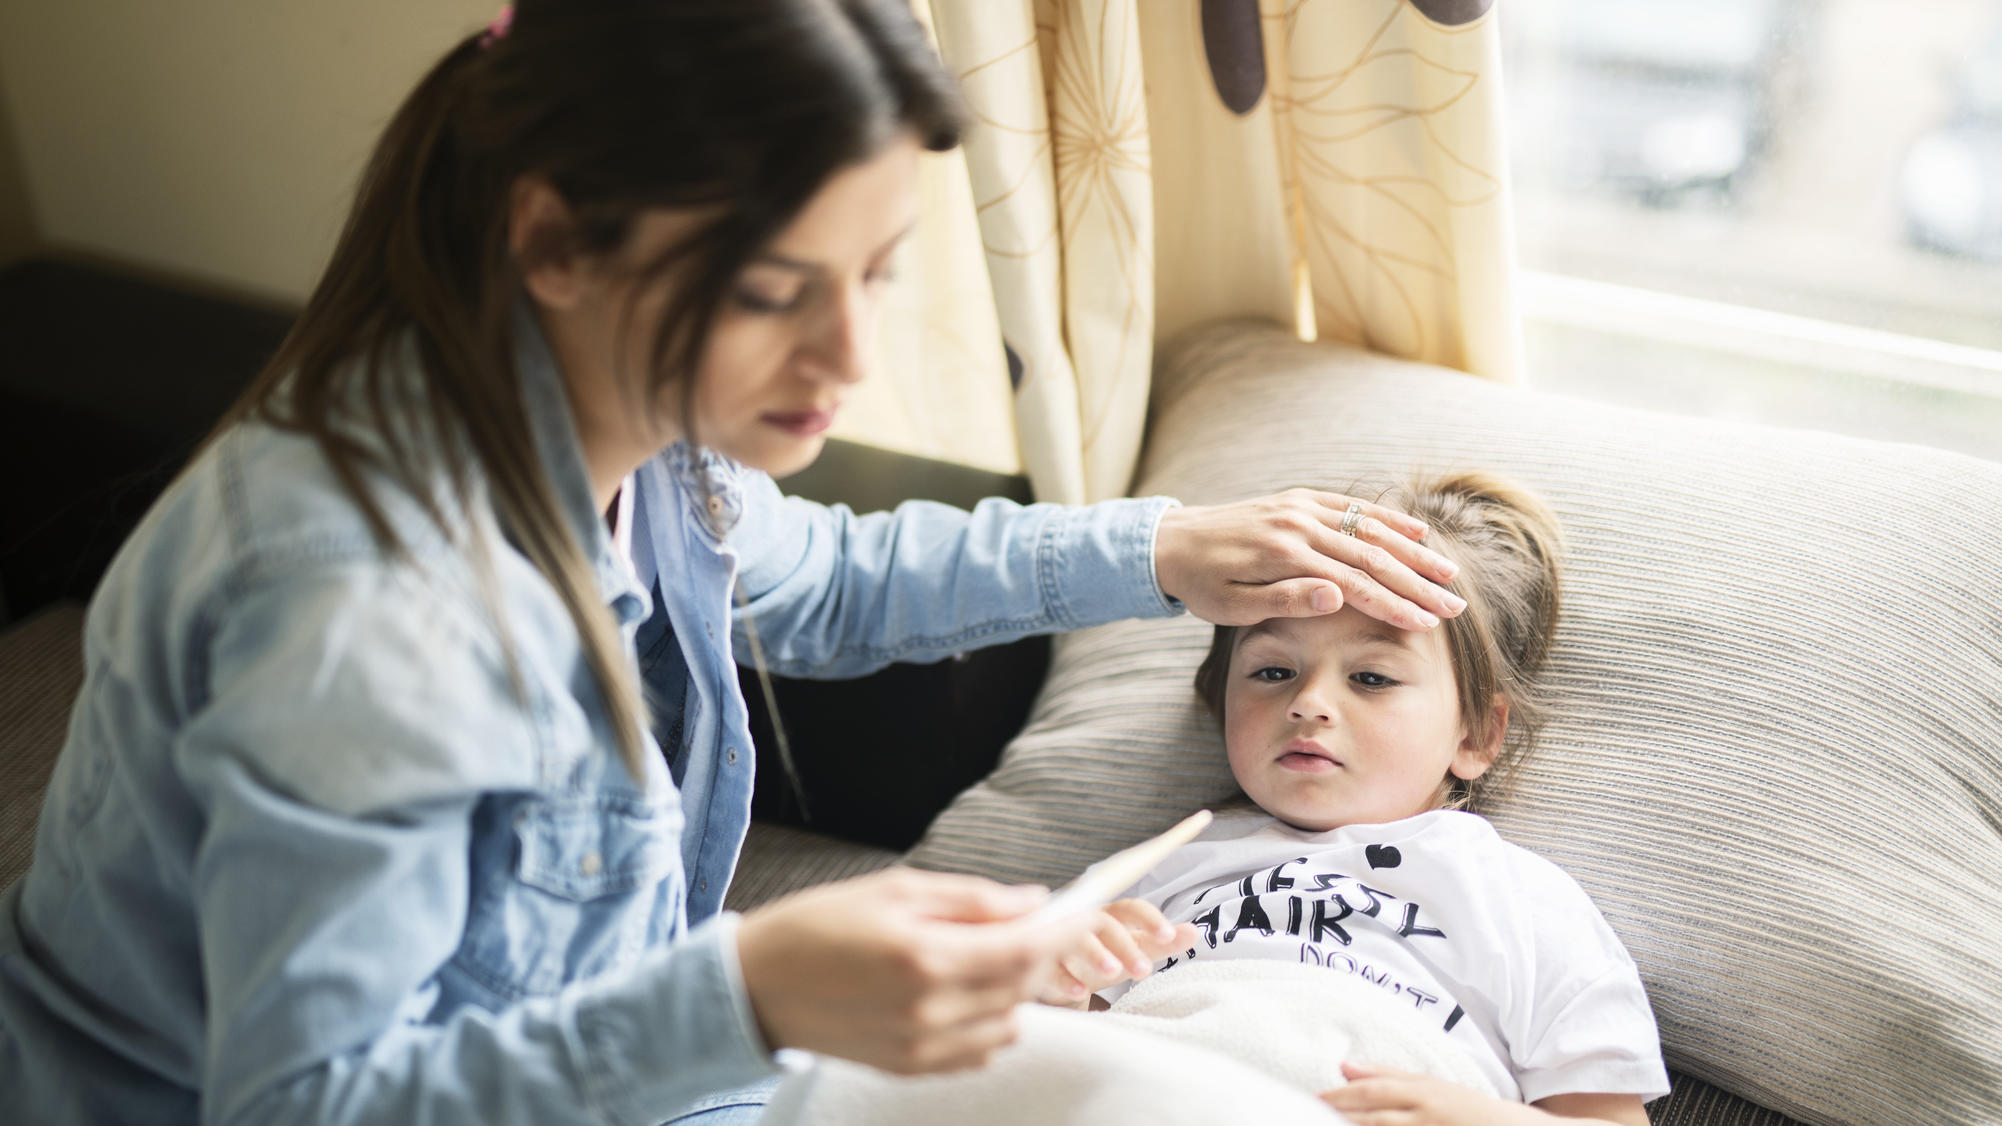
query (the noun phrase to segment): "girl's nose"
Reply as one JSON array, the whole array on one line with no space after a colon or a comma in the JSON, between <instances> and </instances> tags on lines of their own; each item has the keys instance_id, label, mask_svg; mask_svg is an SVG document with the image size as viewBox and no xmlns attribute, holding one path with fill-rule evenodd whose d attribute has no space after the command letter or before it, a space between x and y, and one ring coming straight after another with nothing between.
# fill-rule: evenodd
<instances>
[{"instance_id":1,"label":"girl's nose","mask_svg":"<svg viewBox=\"0 0 2002 1126\"><path fill-rule=\"evenodd\" d=\"M1290 703L1289 717L1295 721L1316 720L1325 723L1334 722L1333 710L1324 691L1315 683L1303 680L1301 690L1295 694Z\"/></svg>"}]
</instances>

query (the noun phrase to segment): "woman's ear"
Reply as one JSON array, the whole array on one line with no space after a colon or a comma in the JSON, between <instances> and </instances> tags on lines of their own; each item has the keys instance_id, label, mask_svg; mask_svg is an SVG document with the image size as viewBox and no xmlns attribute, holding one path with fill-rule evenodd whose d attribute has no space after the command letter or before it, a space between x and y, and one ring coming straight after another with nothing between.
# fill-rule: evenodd
<instances>
[{"instance_id":1,"label":"woman's ear","mask_svg":"<svg viewBox=\"0 0 2002 1126\"><path fill-rule=\"evenodd\" d=\"M1509 714L1509 702L1499 694L1495 696L1486 731L1482 732L1466 730L1449 768L1452 775L1464 781L1470 781L1480 777L1490 768L1500 752L1506 733Z\"/></svg>"},{"instance_id":2,"label":"woman's ear","mask_svg":"<svg viewBox=\"0 0 2002 1126\"><path fill-rule=\"evenodd\" d=\"M524 287L538 304L553 309L573 308L584 295L586 280L583 257L570 249L570 235L574 222L571 209L560 193L547 181L537 177L525 177L515 183L511 192L508 227L509 253L519 266Z\"/></svg>"}]
</instances>

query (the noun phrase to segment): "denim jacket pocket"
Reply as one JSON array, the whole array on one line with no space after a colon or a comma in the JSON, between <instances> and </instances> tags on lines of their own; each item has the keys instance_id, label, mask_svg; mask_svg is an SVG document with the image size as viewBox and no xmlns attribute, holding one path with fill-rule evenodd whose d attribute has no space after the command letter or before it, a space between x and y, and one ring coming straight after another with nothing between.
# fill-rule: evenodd
<instances>
[{"instance_id":1,"label":"denim jacket pocket","mask_svg":"<svg viewBox=\"0 0 2002 1126\"><path fill-rule=\"evenodd\" d=\"M513 863L491 872L477 891L463 952L472 969L492 988L510 998L551 994L567 983L615 970L671 937L682 897L679 846L680 819L670 811L621 794L531 799L516 808L512 822Z\"/></svg>"},{"instance_id":2,"label":"denim jacket pocket","mask_svg":"<svg viewBox=\"0 0 2002 1126\"><path fill-rule=\"evenodd\" d=\"M676 863L677 840L659 834L660 813L646 804L611 797L562 802L541 801L525 807L517 817L518 875L522 883L564 900L587 901L658 883Z\"/></svg>"}]
</instances>

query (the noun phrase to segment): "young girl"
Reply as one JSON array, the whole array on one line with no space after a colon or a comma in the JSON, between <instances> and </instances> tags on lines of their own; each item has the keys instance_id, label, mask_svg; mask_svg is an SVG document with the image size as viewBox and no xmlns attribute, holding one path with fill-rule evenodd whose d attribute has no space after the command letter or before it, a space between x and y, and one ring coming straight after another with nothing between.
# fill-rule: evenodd
<instances>
[{"instance_id":1,"label":"young girl","mask_svg":"<svg viewBox=\"0 0 2002 1126\"><path fill-rule=\"evenodd\" d=\"M1231 771L1254 808L1223 812L1198 840L1175 853L1105 913L1096 931L1063 959L1069 996L1117 999L1134 979L1193 959L1278 958L1358 976L1389 991L1471 1056L1498 1090L1517 1093L1527 1108L1425 1077L1343 1067L1350 1083L1323 1098L1356 1122L1503 1124L1554 1115L1646 1126L1643 1102L1668 1090L1655 1024L1632 959L1582 890L1556 866L1500 839L1469 807L1525 755L1548 709L1537 679L1558 614L1560 542L1554 515L1529 493L1486 475L1468 474L1418 484L1391 500L1430 524L1432 544L1461 565L1456 588L1470 608L1437 632L1403 632L1348 610L1322 618L1266 621L1247 628L1219 627L1195 681L1202 700L1221 721Z\"/></svg>"},{"instance_id":2,"label":"young girl","mask_svg":"<svg viewBox=\"0 0 2002 1126\"><path fill-rule=\"evenodd\" d=\"M972 514L926 505L868 517L780 499L770 477L812 462L847 389L862 376L877 291L916 210L919 152L956 145L963 111L906 0L527 0L439 60L387 126L327 270L279 354L122 550L94 596L84 636L86 680L44 804L32 869L0 898L0 1106L22 1123L644 1123L695 1113L709 1126L752 1118L776 1047L806 1047L906 1072L972 1067L1014 1037L1011 1011L1055 952L1038 929L981 925L1026 911L1041 893L908 870L810 891L740 917L720 910L748 822L753 757L731 660L747 620L788 669L847 672L1122 617L1192 611L1240 621L1349 603L1417 628L1459 609L1413 520L1370 506L1369 545L1333 537L1348 499L1303 494L1202 510L1151 497L1076 509L991 502Z\"/></svg>"}]
</instances>

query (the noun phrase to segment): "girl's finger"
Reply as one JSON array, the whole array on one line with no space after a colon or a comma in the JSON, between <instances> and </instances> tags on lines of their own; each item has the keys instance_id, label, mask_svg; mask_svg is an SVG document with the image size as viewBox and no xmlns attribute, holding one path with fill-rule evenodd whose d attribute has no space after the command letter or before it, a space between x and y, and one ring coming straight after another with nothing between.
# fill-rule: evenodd
<instances>
[{"instance_id":1,"label":"girl's finger","mask_svg":"<svg viewBox=\"0 0 2002 1126\"><path fill-rule=\"evenodd\" d=\"M1167 939L1142 939L1140 943L1143 953L1153 961L1158 961L1177 952L1191 948L1199 936L1197 928L1192 924L1185 923L1171 927Z\"/></svg>"},{"instance_id":2,"label":"girl's finger","mask_svg":"<svg viewBox=\"0 0 2002 1126\"><path fill-rule=\"evenodd\" d=\"M1109 905L1105 911L1121 923L1143 943L1151 941L1156 943L1168 941L1172 936L1174 928L1155 905L1139 899L1124 899Z\"/></svg>"},{"instance_id":3,"label":"girl's finger","mask_svg":"<svg viewBox=\"0 0 2002 1126\"><path fill-rule=\"evenodd\" d=\"M1145 955L1129 930L1122 925L1115 925L1102 931L1099 936L1110 955L1118 960L1125 973L1137 979L1146 976L1152 970L1152 960Z\"/></svg>"},{"instance_id":4,"label":"girl's finger","mask_svg":"<svg viewBox=\"0 0 2002 1126\"><path fill-rule=\"evenodd\" d=\"M1065 956L1060 964L1088 987L1095 989L1120 980L1122 976L1119 960L1110 953L1096 935L1089 935Z\"/></svg>"},{"instance_id":5,"label":"girl's finger","mask_svg":"<svg viewBox=\"0 0 2002 1126\"><path fill-rule=\"evenodd\" d=\"M1368 1078L1352 1080L1349 1084L1328 1093L1325 1097L1330 1104L1345 1113L1367 1111L1410 1110L1418 1105L1412 1087L1396 1079L1375 1076Z\"/></svg>"}]
</instances>

